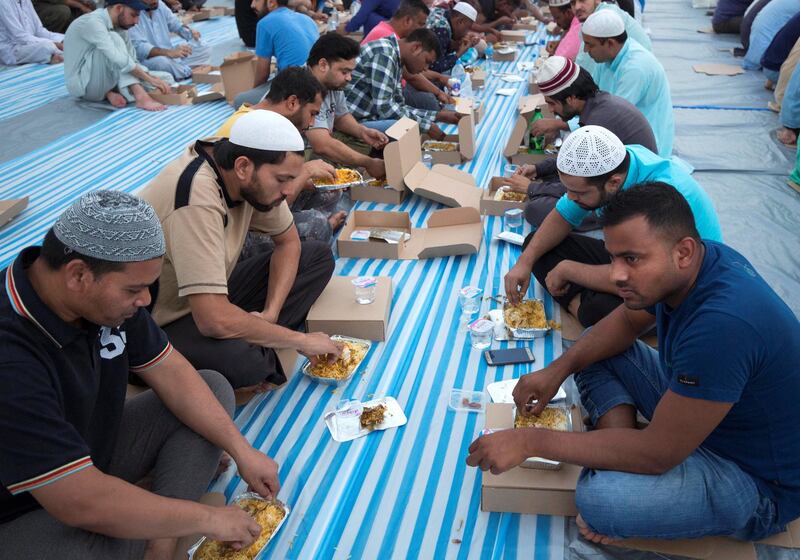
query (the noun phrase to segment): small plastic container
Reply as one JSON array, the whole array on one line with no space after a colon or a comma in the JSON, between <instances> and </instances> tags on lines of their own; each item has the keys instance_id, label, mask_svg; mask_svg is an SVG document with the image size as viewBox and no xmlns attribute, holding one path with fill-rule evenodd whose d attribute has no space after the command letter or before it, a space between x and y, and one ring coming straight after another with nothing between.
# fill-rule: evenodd
<instances>
[{"instance_id":1,"label":"small plastic container","mask_svg":"<svg viewBox=\"0 0 800 560\"><path fill-rule=\"evenodd\" d=\"M471 346L476 349L482 350L490 347L493 339L494 326L494 322L484 319L478 319L469 325L469 329L471 342Z\"/></svg>"},{"instance_id":2,"label":"small plastic container","mask_svg":"<svg viewBox=\"0 0 800 560\"><path fill-rule=\"evenodd\" d=\"M354 286L355 299L358 304L366 305L375 302L376 287L377 281L375 277L369 276L361 276L352 280L353 288Z\"/></svg>"},{"instance_id":3,"label":"small plastic container","mask_svg":"<svg viewBox=\"0 0 800 560\"><path fill-rule=\"evenodd\" d=\"M336 408L334 418L337 434L342 438L354 437L361 431L360 418L363 408L363 404L358 400L344 400L339 402Z\"/></svg>"},{"instance_id":4,"label":"small plastic container","mask_svg":"<svg viewBox=\"0 0 800 560\"><path fill-rule=\"evenodd\" d=\"M459 412L474 412L479 413L485 411L485 405L486 401L484 393L480 391L475 391L464 389L457 389L455 388L451 390L448 402L449 409Z\"/></svg>"},{"instance_id":5,"label":"small plastic container","mask_svg":"<svg viewBox=\"0 0 800 560\"><path fill-rule=\"evenodd\" d=\"M429 169L431 169L433 165L433 157L431 154L427 153L423 153L422 157L422 161L425 166Z\"/></svg>"},{"instance_id":6,"label":"small plastic container","mask_svg":"<svg viewBox=\"0 0 800 560\"><path fill-rule=\"evenodd\" d=\"M504 226L505 230L510 231L514 231L522 228L523 222L523 210L519 208L511 208L513 209L506 210L504 214Z\"/></svg>"},{"instance_id":7,"label":"small plastic container","mask_svg":"<svg viewBox=\"0 0 800 560\"><path fill-rule=\"evenodd\" d=\"M514 164L510 165L507 165L504 170L504 176L505 178L509 178L513 176L517 171L519 167L518 165L512 165Z\"/></svg>"},{"instance_id":8,"label":"small plastic container","mask_svg":"<svg viewBox=\"0 0 800 560\"><path fill-rule=\"evenodd\" d=\"M471 316L480 311L481 297L483 290L479 288L471 286L464 286L459 292L459 301L463 314Z\"/></svg>"}]
</instances>

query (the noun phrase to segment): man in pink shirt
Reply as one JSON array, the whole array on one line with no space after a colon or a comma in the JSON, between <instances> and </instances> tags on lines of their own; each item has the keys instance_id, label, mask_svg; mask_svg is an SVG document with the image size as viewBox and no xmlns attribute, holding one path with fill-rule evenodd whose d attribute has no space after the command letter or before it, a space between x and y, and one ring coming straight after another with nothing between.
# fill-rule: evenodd
<instances>
[{"instance_id":1,"label":"man in pink shirt","mask_svg":"<svg viewBox=\"0 0 800 560\"><path fill-rule=\"evenodd\" d=\"M577 17L574 16L570 0L549 0L550 11L557 25L564 31L560 40L550 42L547 46L548 52L552 55L562 56L571 60L574 60L579 52L581 40L580 32L581 24Z\"/></svg>"},{"instance_id":2,"label":"man in pink shirt","mask_svg":"<svg viewBox=\"0 0 800 560\"><path fill-rule=\"evenodd\" d=\"M422 0L410 1L407 0L402 2L393 16L390 20L378 23L365 37L361 43L362 46L369 42L390 36L395 35L399 38L404 38L414 30L425 26L429 10Z\"/></svg>"}]
</instances>

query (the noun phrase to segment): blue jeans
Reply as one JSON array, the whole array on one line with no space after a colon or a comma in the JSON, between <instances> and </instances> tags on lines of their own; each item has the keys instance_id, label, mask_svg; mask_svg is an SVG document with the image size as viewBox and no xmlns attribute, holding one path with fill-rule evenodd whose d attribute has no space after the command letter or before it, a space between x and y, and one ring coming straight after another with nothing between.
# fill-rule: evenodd
<instances>
[{"instance_id":1,"label":"blue jeans","mask_svg":"<svg viewBox=\"0 0 800 560\"><path fill-rule=\"evenodd\" d=\"M781 531L785 528L776 524L776 507L772 500L761 495L753 478L734 463L701 446L679 465L661 475L647 475L613 471L585 469L579 479L576 492L577 507L585 521L597 532L613 538L638 537L668 539L693 538L710 535L727 535L746 540L756 540ZM619 355L592 365L574 376L581 398L593 424L612 408L624 404L632 405L650 421L659 401L668 388L669 381L661 370L657 351L638 340L630 349Z\"/></svg>"},{"instance_id":2,"label":"blue jeans","mask_svg":"<svg viewBox=\"0 0 800 560\"><path fill-rule=\"evenodd\" d=\"M385 131L398 121L390 119L388 120L361 121L360 125L361 124L366 127L380 131L385 133Z\"/></svg>"}]
</instances>

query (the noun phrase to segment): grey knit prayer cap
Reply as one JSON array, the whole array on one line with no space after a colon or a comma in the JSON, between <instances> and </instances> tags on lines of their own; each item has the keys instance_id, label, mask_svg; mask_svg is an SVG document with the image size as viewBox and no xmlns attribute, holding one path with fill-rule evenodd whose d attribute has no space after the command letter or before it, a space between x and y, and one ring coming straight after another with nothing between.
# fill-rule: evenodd
<instances>
[{"instance_id":1,"label":"grey knit prayer cap","mask_svg":"<svg viewBox=\"0 0 800 560\"><path fill-rule=\"evenodd\" d=\"M67 209L58 219L53 227L56 237L68 248L83 255L105 261L116 262L139 262L159 257L165 254L165 240L159 219L152 206L140 198L118 191L98 190L84 195Z\"/></svg>"}]
</instances>

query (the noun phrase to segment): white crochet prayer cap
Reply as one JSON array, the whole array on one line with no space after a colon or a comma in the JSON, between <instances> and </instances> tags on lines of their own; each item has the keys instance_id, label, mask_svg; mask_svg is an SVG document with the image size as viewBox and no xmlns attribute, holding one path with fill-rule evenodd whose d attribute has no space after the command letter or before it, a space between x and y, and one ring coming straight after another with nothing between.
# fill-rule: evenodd
<instances>
[{"instance_id":1,"label":"white crochet prayer cap","mask_svg":"<svg viewBox=\"0 0 800 560\"><path fill-rule=\"evenodd\" d=\"M603 9L605 10L598 10L591 14L582 25L581 30L582 34L598 38L603 38L616 37L625 32L625 25L622 19L612 10Z\"/></svg>"},{"instance_id":2,"label":"white crochet prayer cap","mask_svg":"<svg viewBox=\"0 0 800 560\"><path fill-rule=\"evenodd\" d=\"M453 8L453 11L458 12L462 14L474 22L477 20L477 11L473 6L466 2L457 2Z\"/></svg>"},{"instance_id":3,"label":"white crochet prayer cap","mask_svg":"<svg viewBox=\"0 0 800 560\"><path fill-rule=\"evenodd\" d=\"M626 155L625 147L618 137L604 127L592 125L587 125L576 130L564 141L557 157L557 169L563 173L574 176L585 177L596 177L613 171L622 163Z\"/></svg>"},{"instance_id":4,"label":"white crochet prayer cap","mask_svg":"<svg viewBox=\"0 0 800 560\"><path fill-rule=\"evenodd\" d=\"M285 117L275 112L266 110L256 110L245 114L236 120L231 129L229 140L234 145L260 150L280 152L293 151L303 151L305 147L304 142L300 133L292 122Z\"/></svg>"},{"instance_id":5,"label":"white crochet prayer cap","mask_svg":"<svg viewBox=\"0 0 800 560\"><path fill-rule=\"evenodd\" d=\"M562 7L567 6L571 4L571 0L549 0L547 4L551 7Z\"/></svg>"}]
</instances>

